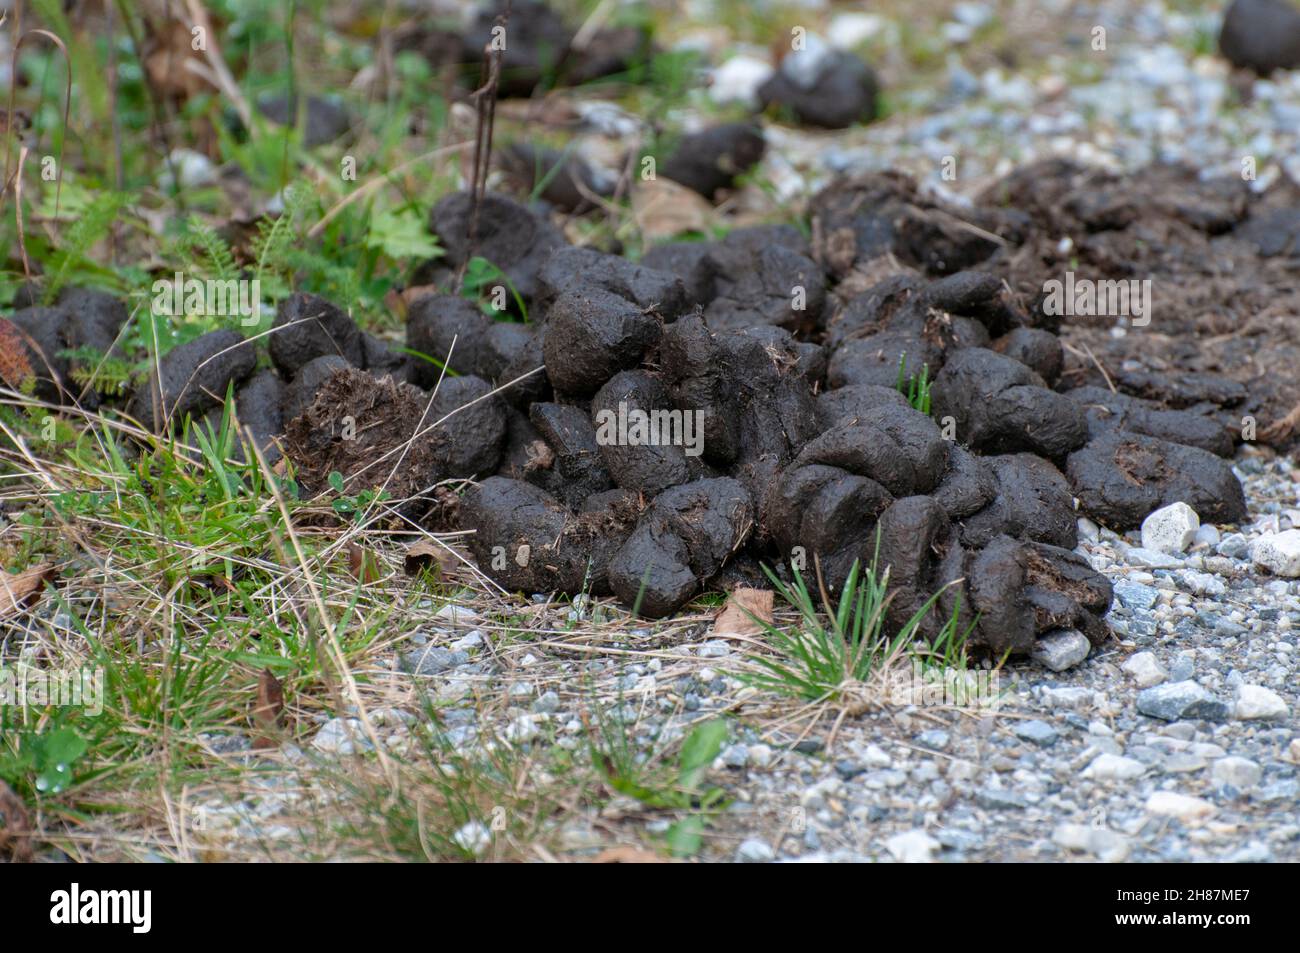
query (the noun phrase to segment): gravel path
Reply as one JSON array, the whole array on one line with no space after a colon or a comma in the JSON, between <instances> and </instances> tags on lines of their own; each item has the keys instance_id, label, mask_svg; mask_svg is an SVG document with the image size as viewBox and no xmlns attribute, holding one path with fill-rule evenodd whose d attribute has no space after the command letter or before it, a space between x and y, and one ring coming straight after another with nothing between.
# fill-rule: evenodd
<instances>
[{"instance_id":1,"label":"gravel path","mask_svg":"<svg viewBox=\"0 0 1300 953\"><path fill-rule=\"evenodd\" d=\"M948 56L942 79L906 91L906 112L883 122L827 135L773 126L767 131L775 157L767 160L775 180L789 198L812 192L832 173L903 169L947 194L971 194L977 187L1037 159L1061 156L1118 170L1135 169L1155 161L1191 163L1206 176L1240 174L1245 156L1255 159L1257 191L1270 187L1283 172L1300 181L1300 72L1283 72L1247 83L1212 51L1221 13L1217 8L1194 14L1175 9L1173 4L1075 3L1061 0L1033 4L1015 37L1019 62L1016 70L994 66L968 68L960 45ZM979 22L993 16L994 6L971 2L967 16ZM1093 30L1104 23L1107 33L1105 50L1091 50ZM942 179L938 173L946 156L956 158L955 179ZM899 25L884 19L876 28L888 35ZM828 26L830 36L844 33ZM747 55L733 47L730 55Z\"/></svg>"}]
</instances>

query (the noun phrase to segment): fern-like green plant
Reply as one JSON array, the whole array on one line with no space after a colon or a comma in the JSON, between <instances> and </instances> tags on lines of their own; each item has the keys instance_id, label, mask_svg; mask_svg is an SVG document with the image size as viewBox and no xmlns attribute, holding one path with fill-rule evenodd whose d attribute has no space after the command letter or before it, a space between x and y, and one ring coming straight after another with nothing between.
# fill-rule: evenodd
<instances>
[{"instance_id":1,"label":"fern-like green plant","mask_svg":"<svg viewBox=\"0 0 1300 953\"><path fill-rule=\"evenodd\" d=\"M297 223L311 200L311 190L294 182L282 191L283 210L279 216L273 219L263 219L258 226L258 232L250 244L254 263L254 278L263 286L272 286L271 297L278 297L280 293L288 290L283 276L291 270L287 265L288 255L298 238Z\"/></svg>"},{"instance_id":2,"label":"fern-like green plant","mask_svg":"<svg viewBox=\"0 0 1300 953\"><path fill-rule=\"evenodd\" d=\"M187 221L182 242L188 261L194 271L218 281L233 280L239 278L239 270L230 246L211 225L193 214Z\"/></svg>"},{"instance_id":3,"label":"fern-like green plant","mask_svg":"<svg viewBox=\"0 0 1300 953\"><path fill-rule=\"evenodd\" d=\"M105 191L96 196L85 209L80 218L69 227L59 248L54 253L49 265L41 302L48 307L53 303L75 273L76 267L85 261L91 248L106 237L114 222L131 197L126 194L112 191Z\"/></svg>"},{"instance_id":4,"label":"fern-like green plant","mask_svg":"<svg viewBox=\"0 0 1300 953\"><path fill-rule=\"evenodd\" d=\"M71 363L70 376L80 389L92 389L107 396L120 396L126 393L136 377L141 376L142 367L118 356L107 356L94 347L83 346L78 348L62 350L61 355Z\"/></svg>"}]
</instances>

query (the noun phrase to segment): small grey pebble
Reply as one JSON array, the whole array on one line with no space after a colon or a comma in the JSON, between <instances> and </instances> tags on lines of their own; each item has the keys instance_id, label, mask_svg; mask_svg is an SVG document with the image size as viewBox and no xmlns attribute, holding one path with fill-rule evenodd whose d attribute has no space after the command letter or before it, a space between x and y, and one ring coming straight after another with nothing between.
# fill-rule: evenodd
<instances>
[{"instance_id":1,"label":"small grey pebble","mask_svg":"<svg viewBox=\"0 0 1300 953\"><path fill-rule=\"evenodd\" d=\"M959 851L970 851L979 850L984 844L983 838L975 833L953 829L942 829L936 832L936 838L944 849Z\"/></svg>"},{"instance_id":2,"label":"small grey pebble","mask_svg":"<svg viewBox=\"0 0 1300 953\"><path fill-rule=\"evenodd\" d=\"M747 746L743 744L732 744L722 751L720 757L724 764L730 768L745 768L749 762L749 752Z\"/></svg>"},{"instance_id":3,"label":"small grey pebble","mask_svg":"<svg viewBox=\"0 0 1300 953\"><path fill-rule=\"evenodd\" d=\"M1027 807L1027 802L1023 796L1016 792L1010 790L985 788L976 792L975 801L980 806L990 810L1021 809Z\"/></svg>"},{"instance_id":4,"label":"small grey pebble","mask_svg":"<svg viewBox=\"0 0 1300 953\"><path fill-rule=\"evenodd\" d=\"M536 699L532 705L532 711L540 713L554 713L559 710L560 702L560 696L554 691L547 691Z\"/></svg>"},{"instance_id":5,"label":"small grey pebble","mask_svg":"<svg viewBox=\"0 0 1300 953\"><path fill-rule=\"evenodd\" d=\"M749 838L742 842L736 850L736 859L741 863L766 863L775 860L775 855L771 847L764 841L754 838Z\"/></svg>"},{"instance_id":6,"label":"small grey pebble","mask_svg":"<svg viewBox=\"0 0 1300 953\"><path fill-rule=\"evenodd\" d=\"M1132 609L1152 609L1159 597L1159 591L1152 587L1126 579L1121 579L1113 584L1113 593L1123 606Z\"/></svg>"},{"instance_id":7,"label":"small grey pebble","mask_svg":"<svg viewBox=\"0 0 1300 953\"><path fill-rule=\"evenodd\" d=\"M430 676L440 674L469 661L467 652L439 647L427 647L407 652L402 655L403 666L409 673L422 676Z\"/></svg>"},{"instance_id":8,"label":"small grey pebble","mask_svg":"<svg viewBox=\"0 0 1300 953\"><path fill-rule=\"evenodd\" d=\"M1201 719L1209 721L1225 721L1228 716L1228 706L1194 681L1184 680L1163 683L1139 692L1137 698L1137 710L1147 716L1172 722L1187 719Z\"/></svg>"},{"instance_id":9,"label":"small grey pebble","mask_svg":"<svg viewBox=\"0 0 1300 953\"><path fill-rule=\"evenodd\" d=\"M1048 747L1056 743L1059 736L1056 730L1050 725L1043 721L1035 719L1017 724L1013 730L1016 737L1042 747Z\"/></svg>"},{"instance_id":10,"label":"small grey pebble","mask_svg":"<svg viewBox=\"0 0 1300 953\"><path fill-rule=\"evenodd\" d=\"M948 732L940 729L932 729L918 734L915 738L918 745L937 751L945 750L948 746L951 737Z\"/></svg>"},{"instance_id":11,"label":"small grey pebble","mask_svg":"<svg viewBox=\"0 0 1300 953\"><path fill-rule=\"evenodd\" d=\"M835 770L840 777L845 780L849 780L861 774L866 770L864 766L847 759L841 759L835 763Z\"/></svg>"}]
</instances>

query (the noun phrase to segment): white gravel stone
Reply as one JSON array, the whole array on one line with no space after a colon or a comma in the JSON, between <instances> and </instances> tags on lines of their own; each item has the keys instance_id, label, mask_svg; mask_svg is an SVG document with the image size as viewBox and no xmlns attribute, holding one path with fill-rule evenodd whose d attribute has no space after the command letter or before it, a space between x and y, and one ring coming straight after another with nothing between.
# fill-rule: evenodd
<instances>
[{"instance_id":1,"label":"white gravel stone","mask_svg":"<svg viewBox=\"0 0 1300 953\"><path fill-rule=\"evenodd\" d=\"M191 149L177 148L170 153L168 166L164 168L159 178L165 188L173 185L173 171L176 178L175 184L181 188L194 189L216 184L218 180L218 174L214 165L208 157Z\"/></svg>"},{"instance_id":2,"label":"white gravel stone","mask_svg":"<svg viewBox=\"0 0 1300 953\"><path fill-rule=\"evenodd\" d=\"M642 129L642 120L630 114L613 103L605 101L583 101L579 100L574 102L574 106L584 126L597 133L616 139L625 139L639 133Z\"/></svg>"},{"instance_id":3,"label":"white gravel stone","mask_svg":"<svg viewBox=\"0 0 1300 953\"><path fill-rule=\"evenodd\" d=\"M946 774L950 780L962 782L971 780L977 775L978 770L975 764L969 761L963 760L955 760L948 763Z\"/></svg>"},{"instance_id":4,"label":"white gravel stone","mask_svg":"<svg viewBox=\"0 0 1300 953\"><path fill-rule=\"evenodd\" d=\"M536 715L520 715L509 724L503 733L505 740L517 744L524 744L532 741L537 738L540 733Z\"/></svg>"},{"instance_id":5,"label":"white gravel stone","mask_svg":"<svg viewBox=\"0 0 1300 953\"><path fill-rule=\"evenodd\" d=\"M1285 718L1290 710L1283 698L1272 690L1258 685L1243 684L1238 686L1233 711L1233 717L1239 720L1255 720Z\"/></svg>"},{"instance_id":6,"label":"white gravel stone","mask_svg":"<svg viewBox=\"0 0 1300 953\"><path fill-rule=\"evenodd\" d=\"M1175 817L1186 822L1202 820L1212 815L1217 810L1212 803L1203 799L1170 791L1156 791L1149 796L1144 806L1148 813L1165 816Z\"/></svg>"},{"instance_id":7,"label":"white gravel stone","mask_svg":"<svg viewBox=\"0 0 1300 953\"><path fill-rule=\"evenodd\" d=\"M1129 564L1153 568L1177 568L1183 565L1183 561L1179 555L1159 551L1142 547L1129 547L1124 553L1125 559Z\"/></svg>"},{"instance_id":8,"label":"white gravel stone","mask_svg":"<svg viewBox=\"0 0 1300 953\"><path fill-rule=\"evenodd\" d=\"M729 746L723 750L715 761L715 765L726 768L743 768L748 765L750 758L748 746L738 743Z\"/></svg>"},{"instance_id":9,"label":"white gravel stone","mask_svg":"<svg viewBox=\"0 0 1300 953\"><path fill-rule=\"evenodd\" d=\"M723 104L733 102L739 102L752 107L758 107L758 88L771 77L774 71L770 63L753 57L741 55L733 57L712 72L710 79L709 96L715 103Z\"/></svg>"},{"instance_id":10,"label":"white gravel stone","mask_svg":"<svg viewBox=\"0 0 1300 953\"><path fill-rule=\"evenodd\" d=\"M1225 595L1227 587L1223 580L1212 574L1188 570L1182 572L1179 577L1181 582L1195 594L1203 596L1215 597Z\"/></svg>"},{"instance_id":11,"label":"white gravel stone","mask_svg":"<svg viewBox=\"0 0 1300 953\"><path fill-rule=\"evenodd\" d=\"M467 823L457 830L452 836L453 842L466 851L476 856L481 856L491 844L491 833L487 826L479 821L475 820Z\"/></svg>"},{"instance_id":12,"label":"white gravel stone","mask_svg":"<svg viewBox=\"0 0 1300 953\"><path fill-rule=\"evenodd\" d=\"M1251 556L1254 563L1278 575L1293 578L1300 577L1300 529L1293 529L1283 532L1266 535L1256 540L1251 547Z\"/></svg>"},{"instance_id":13,"label":"white gravel stone","mask_svg":"<svg viewBox=\"0 0 1300 953\"><path fill-rule=\"evenodd\" d=\"M1101 753L1082 772L1083 777L1101 781L1122 780L1130 780L1143 776L1147 767L1135 759L1108 753Z\"/></svg>"},{"instance_id":14,"label":"white gravel stone","mask_svg":"<svg viewBox=\"0 0 1300 953\"><path fill-rule=\"evenodd\" d=\"M484 639L482 632L479 630L473 630L460 639L454 641L451 645L452 649L468 652L473 649L477 649L483 645Z\"/></svg>"},{"instance_id":15,"label":"white gravel stone","mask_svg":"<svg viewBox=\"0 0 1300 953\"><path fill-rule=\"evenodd\" d=\"M1091 646L1086 636L1076 630L1061 630L1050 632L1036 642L1031 658L1053 671L1064 671L1083 661L1088 656Z\"/></svg>"},{"instance_id":16,"label":"white gravel stone","mask_svg":"<svg viewBox=\"0 0 1300 953\"><path fill-rule=\"evenodd\" d=\"M1142 689L1159 684L1168 678L1168 673L1152 652L1139 652L1130 657L1121 667Z\"/></svg>"},{"instance_id":17,"label":"white gravel stone","mask_svg":"<svg viewBox=\"0 0 1300 953\"><path fill-rule=\"evenodd\" d=\"M446 682L436 685L435 694L439 701L447 703L455 702L468 695L472 692L473 686L468 678L450 678Z\"/></svg>"},{"instance_id":18,"label":"white gravel stone","mask_svg":"<svg viewBox=\"0 0 1300 953\"><path fill-rule=\"evenodd\" d=\"M1200 526L1200 521L1196 512L1184 502L1177 502L1153 511L1146 517L1141 526L1141 536L1142 548L1168 554L1183 554L1192 543Z\"/></svg>"},{"instance_id":19,"label":"white gravel stone","mask_svg":"<svg viewBox=\"0 0 1300 953\"><path fill-rule=\"evenodd\" d=\"M903 863L928 863L933 861L933 854L942 845L919 828L891 836L885 843L886 848L896 861Z\"/></svg>"},{"instance_id":20,"label":"white gravel stone","mask_svg":"<svg viewBox=\"0 0 1300 953\"><path fill-rule=\"evenodd\" d=\"M1255 786L1262 777L1262 769L1257 763L1249 759L1237 756L1228 756L1215 761L1210 774L1216 783L1228 785L1244 790Z\"/></svg>"},{"instance_id":21,"label":"white gravel stone","mask_svg":"<svg viewBox=\"0 0 1300 953\"><path fill-rule=\"evenodd\" d=\"M1269 863L1272 859L1272 853L1264 843L1255 840L1236 851L1226 859L1231 863Z\"/></svg>"},{"instance_id":22,"label":"white gravel stone","mask_svg":"<svg viewBox=\"0 0 1300 953\"><path fill-rule=\"evenodd\" d=\"M1221 539L1220 531L1214 526L1210 524L1204 524L1198 529L1195 536L1195 543L1213 547L1217 546Z\"/></svg>"},{"instance_id":23,"label":"white gravel stone","mask_svg":"<svg viewBox=\"0 0 1300 953\"><path fill-rule=\"evenodd\" d=\"M1069 850L1090 853L1105 863L1116 863L1124 861L1129 853L1128 839L1121 834L1102 827L1078 824L1063 823L1057 826L1053 833L1053 840L1059 845Z\"/></svg>"},{"instance_id":24,"label":"white gravel stone","mask_svg":"<svg viewBox=\"0 0 1300 953\"><path fill-rule=\"evenodd\" d=\"M368 713L372 726L380 727L407 726L416 721L417 717L410 712L396 707L387 706L374 709Z\"/></svg>"},{"instance_id":25,"label":"white gravel stone","mask_svg":"<svg viewBox=\"0 0 1300 953\"><path fill-rule=\"evenodd\" d=\"M432 617L441 621L456 623L468 623L476 621L481 617L475 610L453 603L448 603L440 608Z\"/></svg>"},{"instance_id":26,"label":"white gravel stone","mask_svg":"<svg viewBox=\"0 0 1300 953\"><path fill-rule=\"evenodd\" d=\"M852 49L861 43L870 39L890 26L889 21L879 15L853 12L837 14L831 21L828 31L832 44L841 49Z\"/></svg>"},{"instance_id":27,"label":"white gravel stone","mask_svg":"<svg viewBox=\"0 0 1300 953\"><path fill-rule=\"evenodd\" d=\"M765 863L773 861L775 857L773 850L765 841L755 838L750 838L743 841L737 848L736 857L737 861L744 863Z\"/></svg>"},{"instance_id":28,"label":"white gravel stone","mask_svg":"<svg viewBox=\"0 0 1300 953\"><path fill-rule=\"evenodd\" d=\"M360 720L356 718L333 718L323 724L311 741L311 746L322 753L341 755L355 754L359 749L369 749L373 746L363 733L364 729Z\"/></svg>"},{"instance_id":29,"label":"white gravel stone","mask_svg":"<svg viewBox=\"0 0 1300 953\"><path fill-rule=\"evenodd\" d=\"M842 796L844 784L838 777L832 775L810 786L800 793L800 804L818 811L824 806L827 798L837 799Z\"/></svg>"},{"instance_id":30,"label":"white gravel stone","mask_svg":"<svg viewBox=\"0 0 1300 953\"><path fill-rule=\"evenodd\" d=\"M869 744L862 755L861 761L869 767L876 768L886 768L892 766L892 758L878 746L874 744Z\"/></svg>"},{"instance_id":31,"label":"white gravel stone","mask_svg":"<svg viewBox=\"0 0 1300 953\"><path fill-rule=\"evenodd\" d=\"M1044 704L1053 709L1078 710L1086 709L1094 704L1095 693L1089 689L1079 686L1064 686L1057 688L1046 686L1041 689L1041 698Z\"/></svg>"},{"instance_id":32,"label":"white gravel stone","mask_svg":"<svg viewBox=\"0 0 1300 953\"><path fill-rule=\"evenodd\" d=\"M554 690L548 690L536 699L531 706L534 712L552 714L558 712L561 702L560 696Z\"/></svg>"}]
</instances>

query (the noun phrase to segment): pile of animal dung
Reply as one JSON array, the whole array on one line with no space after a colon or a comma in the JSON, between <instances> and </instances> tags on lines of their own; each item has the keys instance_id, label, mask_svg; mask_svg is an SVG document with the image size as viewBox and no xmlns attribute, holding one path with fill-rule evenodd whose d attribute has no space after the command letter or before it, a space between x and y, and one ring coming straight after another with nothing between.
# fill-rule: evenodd
<instances>
[{"instance_id":1,"label":"pile of animal dung","mask_svg":"<svg viewBox=\"0 0 1300 953\"><path fill-rule=\"evenodd\" d=\"M234 330L216 331L171 350L125 408L146 426L161 430L186 418L218 420L227 388L233 385L238 419L273 461L283 449L304 493L327 492L332 473L342 474L348 494L381 487L405 519L464 530L480 569L510 591L611 594L648 617L668 616L707 589L762 582L762 565L819 574L831 592L842 586L854 562L889 570L889 624L897 628L939 592L921 632L930 636L954 613L991 652L1027 653L1048 632L1070 628L1102 641L1111 587L1075 550L1080 514L1120 531L1136 528L1154 508L1183 500L1208 522L1234 523L1247 513L1230 461L1246 415L1260 407L1253 388L1222 373L1153 367L1172 322L1197 322L1194 306L1154 318L1146 328L1113 317L1064 327L1049 290L1068 262L1079 279L1178 273L1185 293L1196 270L1190 254L1220 247L1240 257L1243 275L1295 261L1293 247L1273 248L1287 222L1275 198L1161 168L1124 183L1063 164L1014 173L970 208L927 199L904 175L878 174L835 182L813 199L806 223L740 227L719 240L674 242L651 248L640 261L570 244L545 215L491 191L478 209L476 239L469 241L473 201L463 192L443 197L429 220L446 254L432 271L448 280L475 255L498 266L524 313L494 313L460 294L430 292L409 303L405 352L361 331L342 307L299 292L280 302L265 358ZM26 307L13 314L46 397L86 403L102 397L75 392L76 369L57 356L84 344L113 340L126 313L112 298L74 289L49 308ZM1065 347L1062 340L1092 330L1096 348Z\"/></svg>"},{"instance_id":2,"label":"pile of animal dung","mask_svg":"<svg viewBox=\"0 0 1300 953\"><path fill-rule=\"evenodd\" d=\"M1096 383L1062 347L1055 318L1007 283L1011 261L1041 238L1030 214L1011 205L956 209L923 198L904 176L878 175L834 184L812 202L810 236L791 224L739 228L717 242L674 242L651 249L640 262L568 244L545 219L502 195L489 194L480 211L477 253L496 263L527 302L529 322L495 319L473 302L450 294L427 294L409 307L407 346L440 361L409 364L408 382L372 382L356 369L336 375L303 416L289 423L286 448L306 486L321 486L329 471L379 456L394 462L402 441L426 428L394 471L393 484L408 489L473 476L455 515L481 568L507 590L611 594L650 617L670 615L705 589L761 580L761 563L819 571L833 591L856 562L890 568L890 623L898 627L936 592L941 594L923 629L929 635L952 613L976 626L971 640L994 651L1029 652L1039 636L1065 627L1102 640L1111 587L1074 549L1081 512L1120 531L1135 527L1154 509L1181 499L1209 521L1232 523L1246 515L1242 490L1228 463L1237 435L1227 424L1246 397L1239 383L1205 373L1196 378L1202 390L1219 389L1220 403L1163 400L1158 375L1129 375L1142 394ZM432 222L455 270L467 257L468 196L455 193L434 208ZM341 417L363 419L374 401L402 403L401 426L353 449L336 435ZM930 413L915 409L897 387L901 369L909 379L925 368L932 385Z\"/></svg>"}]
</instances>

